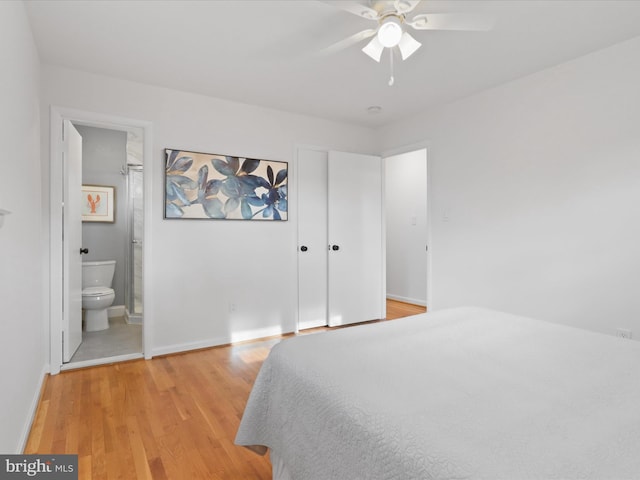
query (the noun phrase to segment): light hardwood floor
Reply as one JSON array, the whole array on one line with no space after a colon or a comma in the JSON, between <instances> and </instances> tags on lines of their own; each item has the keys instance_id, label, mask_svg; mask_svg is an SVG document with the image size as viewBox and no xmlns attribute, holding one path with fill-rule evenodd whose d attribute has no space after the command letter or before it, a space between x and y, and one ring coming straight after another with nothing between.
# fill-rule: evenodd
<instances>
[{"instance_id":1,"label":"light hardwood floor","mask_svg":"<svg viewBox=\"0 0 640 480\"><path fill-rule=\"evenodd\" d=\"M280 337L234 345L212 348L186 353L64 372L46 379L36 415L24 454L79 454L79 479L155 479L271 479L271 470L269 460L232 443L248 396L259 368L273 346L280 341ZM389 300L387 304L388 320L423 312L426 308Z\"/></svg>"}]
</instances>

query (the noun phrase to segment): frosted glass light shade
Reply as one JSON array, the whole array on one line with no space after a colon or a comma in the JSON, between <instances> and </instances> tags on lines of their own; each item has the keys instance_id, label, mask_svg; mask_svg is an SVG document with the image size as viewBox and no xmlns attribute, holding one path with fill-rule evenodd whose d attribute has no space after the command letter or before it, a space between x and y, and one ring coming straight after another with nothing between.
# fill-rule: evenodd
<instances>
[{"instance_id":1,"label":"frosted glass light shade","mask_svg":"<svg viewBox=\"0 0 640 480\"><path fill-rule=\"evenodd\" d=\"M405 60L421 47L421 43L414 39L411 35L404 31L398 46L401 53L402 59Z\"/></svg>"},{"instance_id":2,"label":"frosted glass light shade","mask_svg":"<svg viewBox=\"0 0 640 480\"><path fill-rule=\"evenodd\" d=\"M384 50L384 46L380 44L377 36L373 36L372 40L361 50L376 62L380 62L382 54Z\"/></svg>"},{"instance_id":3,"label":"frosted glass light shade","mask_svg":"<svg viewBox=\"0 0 640 480\"><path fill-rule=\"evenodd\" d=\"M400 20L393 16L384 20L384 21L380 26L378 30L377 37L380 43L384 47L390 48L399 44L403 33L402 28L400 24Z\"/></svg>"}]
</instances>

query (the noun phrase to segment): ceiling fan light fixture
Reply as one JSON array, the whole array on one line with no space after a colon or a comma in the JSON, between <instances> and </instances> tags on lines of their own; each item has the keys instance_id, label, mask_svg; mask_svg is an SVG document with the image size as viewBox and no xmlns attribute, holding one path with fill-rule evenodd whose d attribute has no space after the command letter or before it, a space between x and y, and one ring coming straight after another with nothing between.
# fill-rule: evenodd
<instances>
[{"instance_id":1,"label":"ceiling fan light fixture","mask_svg":"<svg viewBox=\"0 0 640 480\"><path fill-rule=\"evenodd\" d=\"M378 40L383 47L391 48L399 44L403 33L400 19L394 15L390 15L383 20L378 30L377 36Z\"/></svg>"},{"instance_id":2,"label":"ceiling fan light fixture","mask_svg":"<svg viewBox=\"0 0 640 480\"><path fill-rule=\"evenodd\" d=\"M372 38L372 39L362 50L364 53L377 62L380 62L381 58L383 52L385 47L379 42L377 35Z\"/></svg>"},{"instance_id":3,"label":"ceiling fan light fixture","mask_svg":"<svg viewBox=\"0 0 640 480\"><path fill-rule=\"evenodd\" d=\"M401 54L402 60L405 60L418 50L422 44L416 40L408 33L404 32L398 46Z\"/></svg>"}]
</instances>

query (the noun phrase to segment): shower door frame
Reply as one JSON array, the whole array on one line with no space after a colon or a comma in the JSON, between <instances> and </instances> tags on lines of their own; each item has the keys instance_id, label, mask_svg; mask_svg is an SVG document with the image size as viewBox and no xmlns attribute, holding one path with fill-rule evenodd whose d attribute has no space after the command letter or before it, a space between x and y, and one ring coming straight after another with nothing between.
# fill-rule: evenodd
<instances>
[{"instance_id":1,"label":"shower door frame","mask_svg":"<svg viewBox=\"0 0 640 480\"><path fill-rule=\"evenodd\" d=\"M143 211L142 212L144 222L144 209L145 205L144 192L144 177L145 179L144 165L131 164L127 164L126 168L127 182L126 180L127 196L127 237L128 243L125 268L126 274L125 308L126 308L127 322L135 324L144 324L144 274L140 280L140 293L141 301L140 312L136 311L136 279L135 254L136 246L140 245L142 258L144 261L144 230L141 234L140 238L136 238L135 219L135 202L131 194L132 172L139 172L142 176L143 194L141 198Z\"/></svg>"}]
</instances>

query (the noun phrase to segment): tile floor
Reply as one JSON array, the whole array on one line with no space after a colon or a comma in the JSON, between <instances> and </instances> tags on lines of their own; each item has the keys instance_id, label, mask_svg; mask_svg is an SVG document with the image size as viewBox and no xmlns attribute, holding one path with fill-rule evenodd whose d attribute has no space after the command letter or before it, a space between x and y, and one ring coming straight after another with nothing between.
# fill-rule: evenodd
<instances>
[{"instance_id":1,"label":"tile floor","mask_svg":"<svg viewBox=\"0 0 640 480\"><path fill-rule=\"evenodd\" d=\"M109 320L110 328L106 330L95 332L89 332L83 331L83 336L81 345L71 359L71 363L115 356L142 352L142 325L127 324L124 317L111 317Z\"/></svg>"}]
</instances>

